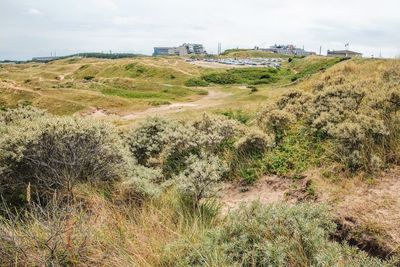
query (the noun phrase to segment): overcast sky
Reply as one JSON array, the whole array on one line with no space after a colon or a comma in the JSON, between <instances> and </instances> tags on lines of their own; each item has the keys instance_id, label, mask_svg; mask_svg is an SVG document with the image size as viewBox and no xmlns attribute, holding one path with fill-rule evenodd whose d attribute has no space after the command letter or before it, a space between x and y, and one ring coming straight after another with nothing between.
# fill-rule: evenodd
<instances>
[{"instance_id":1,"label":"overcast sky","mask_svg":"<svg viewBox=\"0 0 400 267\"><path fill-rule=\"evenodd\" d=\"M318 53L320 45L325 55L327 49L344 49L345 43L350 43L350 49L361 52L366 56L374 56L394 57L400 55L400 0L332 0L328 1L322 0L185 0L0 0L0 59L26 59L36 56L48 56L54 50L59 56L78 52L93 51L129 52L151 54L154 46L174 46L186 42L203 43L209 52L217 52L218 42L222 43L223 49L240 47L251 48L255 46L265 47L278 43L289 43Z\"/></svg>"}]
</instances>

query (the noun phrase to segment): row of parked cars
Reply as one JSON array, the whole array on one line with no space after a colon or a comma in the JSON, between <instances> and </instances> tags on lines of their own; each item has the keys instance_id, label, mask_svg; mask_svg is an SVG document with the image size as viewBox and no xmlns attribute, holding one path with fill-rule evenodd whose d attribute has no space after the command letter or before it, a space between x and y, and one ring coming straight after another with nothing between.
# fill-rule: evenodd
<instances>
[{"instance_id":1,"label":"row of parked cars","mask_svg":"<svg viewBox=\"0 0 400 267\"><path fill-rule=\"evenodd\" d=\"M280 68L281 64L284 60L285 59L279 58L246 58L242 59L234 58L208 58L204 59L199 59L199 61L229 65L246 66L262 66ZM190 60L193 61L195 60Z\"/></svg>"}]
</instances>

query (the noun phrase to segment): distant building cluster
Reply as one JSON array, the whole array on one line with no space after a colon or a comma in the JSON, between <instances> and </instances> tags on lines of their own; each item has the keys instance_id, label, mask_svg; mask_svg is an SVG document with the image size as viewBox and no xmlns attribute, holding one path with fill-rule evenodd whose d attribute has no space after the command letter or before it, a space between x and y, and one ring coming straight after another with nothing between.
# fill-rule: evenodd
<instances>
[{"instance_id":1,"label":"distant building cluster","mask_svg":"<svg viewBox=\"0 0 400 267\"><path fill-rule=\"evenodd\" d=\"M328 49L327 56L338 57L360 57L363 55L360 53L348 50L336 50L338 51L333 50L329 50Z\"/></svg>"},{"instance_id":2,"label":"distant building cluster","mask_svg":"<svg viewBox=\"0 0 400 267\"><path fill-rule=\"evenodd\" d=\"M276 45L276 44L272 46L271 45L270 48L259 49L261 48L255 48L263 51L270 52L278 54L289 55L297 55L301 56L316 55L316 53L315 52L305 51L305 50L301 48L297 48L296 46L292 45Z\"/></svg>"},{"instance_id":3,"label":"distant building cluster","mask_svg":"<svg viewBox=\"0 0 400 267\"><path fill-rule=\"evenodd\" d=\"M207 54L202 44L194 44L186 43L182 45L177 47L154 47L154 51L153 56L178 55L178 56L193 55L203 55Z\"/></svg>"},{"instance_id":4,"label":"distant building cluster","mask_svg":"<svg viewBox=\"0 0 400 267\"><path fill-rule=\"evenodd\" d=\"M57 58L59 57L55 57L51 56L52 57L36 57L32 58L31 62L32 61L35 62L49 62L55 60L59 59Z\"/></svg>"}]
</instances>

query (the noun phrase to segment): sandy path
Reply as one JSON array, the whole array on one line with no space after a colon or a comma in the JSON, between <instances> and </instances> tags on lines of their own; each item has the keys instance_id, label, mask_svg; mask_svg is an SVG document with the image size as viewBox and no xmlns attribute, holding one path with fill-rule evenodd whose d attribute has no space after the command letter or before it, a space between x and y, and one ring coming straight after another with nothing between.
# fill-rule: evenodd
<instances>
[{"instance_id":1,"label":"sandy path","mask_svg":"<svg viewBox=\"0 0 400 267\"><path fill-rule=\"evenodd\" d=\"M168 105L163 105L158 107L150 108L144 111L136 112L123 116L121 116L122 119L129 120L141 118L158 115L168 114L182 112L187 110L200 109L216 106L221 104L221 99L225 98L231 95L230 93L227 93L211 90L210 89L208 95L196 101L190 102L185 102L175 103Z\"/></svg>"}]
</instances>

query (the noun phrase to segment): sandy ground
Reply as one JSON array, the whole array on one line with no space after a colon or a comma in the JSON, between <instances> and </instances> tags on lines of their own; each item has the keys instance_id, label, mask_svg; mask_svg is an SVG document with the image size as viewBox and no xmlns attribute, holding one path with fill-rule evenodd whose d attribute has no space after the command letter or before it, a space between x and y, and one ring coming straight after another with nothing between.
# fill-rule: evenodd
<instances>
[{"instance_id":1,"label":"sandy ground","mask_svg":"<svg viewBox=\"0 0 400 267\"><path fill-rule=\"evenodd\" d=\"M400 254L400 166L395 168L379 175L379 176L370 182L357 178L352 178L334 183L330 182L316 174L314 179L319 190L319 201L328 204L344 226L350 229L361 229L364 233L358 237L365 242L379 242L383 247L386 252L392 251L398 255Z\"/></svg>"},{"instance_id":2,"label":"sandy ground","mask_svg":"<svg viewBox=\"0 0 400 267\"><path fill-rule=\"evenodd\" d=\"M256 184L248 188L244 191L242 186L235 184L230 184L224 185L221 193L222 197L221 200L223 204L223 208L224 212L229 212L229 211L237 208L241 205L249 204L254 201L259 201L264 204L277 203L287 201L285 196L290 187L291 181L281 178L274 176L266 176L262 178Z\"/></svg>"}]
</instances>

